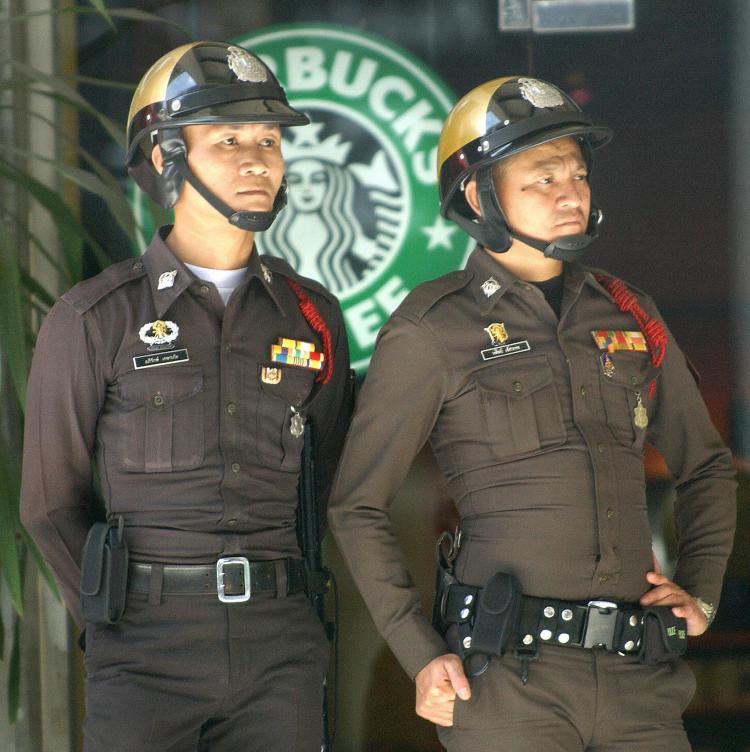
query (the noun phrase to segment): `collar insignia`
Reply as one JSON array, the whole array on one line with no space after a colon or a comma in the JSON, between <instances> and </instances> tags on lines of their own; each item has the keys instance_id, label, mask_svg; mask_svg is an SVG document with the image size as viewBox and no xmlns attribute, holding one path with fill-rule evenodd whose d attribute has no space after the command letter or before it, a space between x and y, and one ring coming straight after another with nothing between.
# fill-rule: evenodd
<instances>
[{"instance_id":1,"label":"collar insignia","mask_svg":"<svg viewBox=\"0 0 750 752\"><path fill-rule=\"evenodd\" d=\"M177 269L171 271L165 272L160 275L158 282L158 291L166 288L171 288L174 284L175 278L177 273Z\"/></svg>"},{"instance_id":2,"label":"collar insignia","mask_svg":"<svg viewBox=\"0 0 750 752\"><path fill-rule=\"evenodd\" d=\"M495 294L499 290L501 286L499 282L493 277L489 277L481 286L481 288L486 297L488 298Z\"/></svg>"},{"instance_id":3,"label":"collar insignia","mask_svg":"<svg viewBox=\"0 0 750 752\"><path fill-rule=\"evenodd\" d=\"M271 284L273 277L272 273L265 264L261 264L260 267L264 278L267 284Z\"/></svg>"}]
</instances>

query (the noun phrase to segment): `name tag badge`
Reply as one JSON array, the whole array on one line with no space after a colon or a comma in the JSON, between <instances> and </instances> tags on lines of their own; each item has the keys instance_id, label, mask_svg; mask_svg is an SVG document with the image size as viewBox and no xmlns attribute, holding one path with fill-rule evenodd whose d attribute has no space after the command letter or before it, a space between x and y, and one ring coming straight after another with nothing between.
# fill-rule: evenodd
<instances>
[{"instance_id":1,"label":"name tag badge","mask_svg":"<svg viewBox=\"0 0 750 752\"><path fill-rule=\"evenodd\" d=\"M133 357L134 369L139 369L148 368L189 361L188 349L176 349L178 350L165 351Z\"/></svg>"},{"instance_id":2,"label":"name tag badge","mask_svg":"<svg viewBox=\"0 0 750 752\"><path fill-rule=\"evenodd\" d=\"M523 341L513 342L482 350L481 355L484 361L530 351L531 349L529 342L525 340Z\"/></svg>"}]
</instances>

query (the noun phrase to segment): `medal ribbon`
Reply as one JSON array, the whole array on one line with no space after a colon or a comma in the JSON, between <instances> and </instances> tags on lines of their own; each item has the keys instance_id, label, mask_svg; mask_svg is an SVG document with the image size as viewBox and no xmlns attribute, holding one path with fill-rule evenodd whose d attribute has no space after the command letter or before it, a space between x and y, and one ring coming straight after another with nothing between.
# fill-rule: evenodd
<instances>
[{"instance_id":1,"label":"medal ribbon","mask_svg":"<svg viewBox=\"0 0 750 752\"><path fill-rule=\"evenodd\" d=\"M286 282L299 301L299 308L303 316L311 328L321 336L324 356L325 356L325 370L318 373L315 380L320 381L324 384L328 383L333 373L333 363L331 334L322 316L298 283L287 277Z\"/></svg>"},{"instance_id":2,"label":"medal ribbon","mask_svg":"<svg viewBox=\"0 0 750 752\"><path fill-rule=\"evenodd\" d=\"M658 368L661 364L665 355L667 342L666 330L662 322L648 315L639 303L635 294L621 280L596 272L595 277L600 284L609 292L620 311L630 314L635 319L644 335L649 347L650 357L653 366ZM649 398L652 398L656 388L656 382L654 378L649 387Z\"/></svg>"}]
</instances>

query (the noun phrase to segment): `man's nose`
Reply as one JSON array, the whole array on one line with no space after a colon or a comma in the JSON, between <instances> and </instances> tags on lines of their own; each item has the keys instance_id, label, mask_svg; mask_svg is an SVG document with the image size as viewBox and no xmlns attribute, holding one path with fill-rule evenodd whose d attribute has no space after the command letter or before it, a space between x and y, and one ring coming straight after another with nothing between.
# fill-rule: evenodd
<instances>
[{"instance_id":1,"label":"man's nose","mask_svg":"<svg viewBox=\"0 0 750 752\"><path fill-rule=\"evenodd\" d=\"M582 205L586 188L586 182L573 179L570 179L559 183L559 191L557 199L559 205L563 206L576 208Z\"/></svg>"},{"instance_id":2,"label":"man's nose","mask_svg":"<svg viewBox=\"0 0 750 752\"><path fill-rule=\"evenodd\" d=\"M267 174L269 168L263 153L258 149L252 147L247 149L243 150L240 165L241 174Z\"/></svg>"}]
</instances>

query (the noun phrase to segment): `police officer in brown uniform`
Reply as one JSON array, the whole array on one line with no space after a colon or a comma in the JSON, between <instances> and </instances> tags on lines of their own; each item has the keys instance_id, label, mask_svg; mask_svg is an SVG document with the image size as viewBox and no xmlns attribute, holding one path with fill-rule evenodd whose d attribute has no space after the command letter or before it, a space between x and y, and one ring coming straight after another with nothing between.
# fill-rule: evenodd
<instances>
[{"instance_id":1,"label":"police officer in brown uniform","mask_svg":"<svg viewBox=\"0 0 750 752\"><path fill-rule=\"evenodd\" d=\"M316 751L322 746L321 707L329 647L305 592L305 578L295 531L303 431L309 421L317 435L315 459L320 500L325 501L350 417L347 341L338 300L316 282L298 277L283 260L260 256L253 245L254 233L266 229L287 201L279 127L307 124L307 117L291 107L271 70L255 55L225 43L199 42L181 46L160 59L144 76L134 96L128 122L128 166L137 183L157 201L176 210L174 226L159 229L142 258L118 263L66 293L52 308L40 331L29 382L21 506L22 518L57 578L69 610L86 635L86 690L85 749L89 752ZM123 522L130 560L124 613L117 624L85 623L79 605L82 551L96 514L93 461L107 518Z\"/></svg>"},{"instance_id":2,"label":"police officer in brown uniform","mask_svg":"<svg viewBox=\"0 0 750 752\"><path fill-rule=\"evenodd\" d=\"M601 212L592 204L588 180L593 150L610 140L610 130L595 126L559 88L533 78L513 77L493 80L471 91L452 109L441 134L438 159L441 210L479 241L464 269L419 286L405 300L381 331L342 457L329 508L331 527L380 631L416 685L416 713L437 723L440 739L449 750L520 752L592 750L688 750L681 714L694 691L694 678L680 657L687 636L703 633L714 615L735 526L735 485L730 455L715 431L683 355L649 297L604 273L581 265L580 254L595 235ZM428 441L445 475L460 516L461 541L437 609L437 631L423 614L392 530L388 508L416 453ZM646 439L660 450L675 478L678 551L673 580L661 574L652 554L644 480L643 446Z\"/></svg>"}]
</instances>

